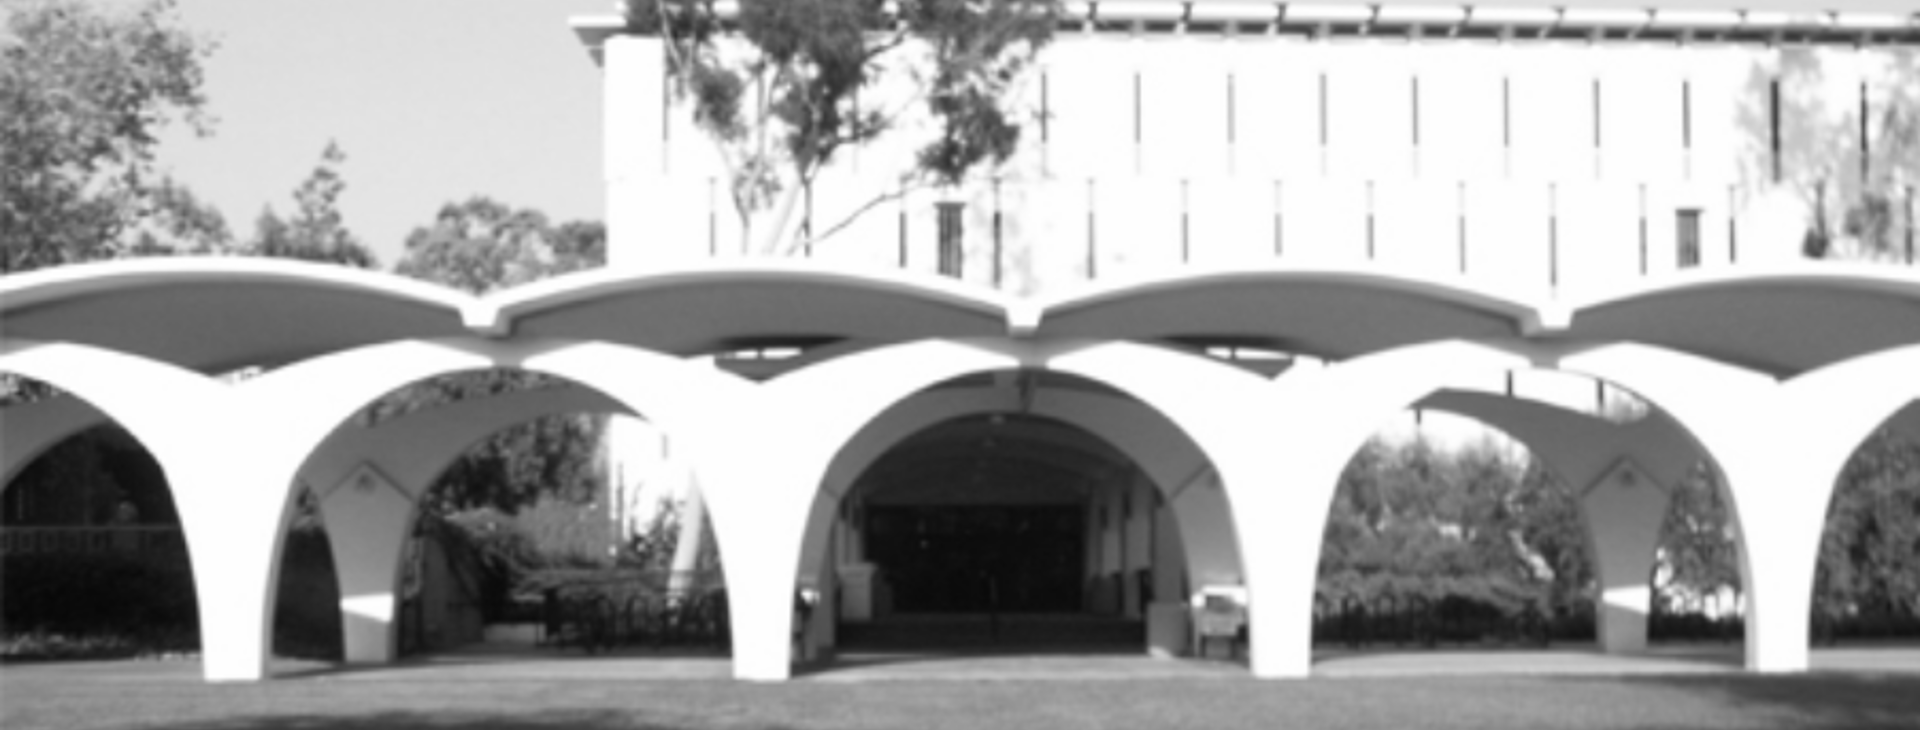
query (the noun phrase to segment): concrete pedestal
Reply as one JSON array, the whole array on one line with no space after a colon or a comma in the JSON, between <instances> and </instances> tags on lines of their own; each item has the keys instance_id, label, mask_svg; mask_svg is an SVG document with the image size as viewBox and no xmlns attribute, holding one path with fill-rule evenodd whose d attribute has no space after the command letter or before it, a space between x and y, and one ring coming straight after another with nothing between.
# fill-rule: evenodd
<instances>
[{"instance_id":1,"label":"concrete pedestal","mask_svg":"<svg viewBox=\"0 0 1920 730\"><path fill-rule=\"evenodd\" d=\"M1178 602L1155 602L1149 606L1146 620L1148 653L1155 658L1173 658L1185 654L1189 641L1189 609L1185 604Z\"/></svg>"},{"instance_id":2,"label":"concrete pedestal","mask_svg":"<svg viewBox=\"0 0 1920 730\"><path fill-rule=\"evenodd\" d=\"M877 566L870 563L858 563L840 566L837 570L839 585L839 620L850 623L866 623L874 617L874 582Z\"/></svg>"}]
</instances>

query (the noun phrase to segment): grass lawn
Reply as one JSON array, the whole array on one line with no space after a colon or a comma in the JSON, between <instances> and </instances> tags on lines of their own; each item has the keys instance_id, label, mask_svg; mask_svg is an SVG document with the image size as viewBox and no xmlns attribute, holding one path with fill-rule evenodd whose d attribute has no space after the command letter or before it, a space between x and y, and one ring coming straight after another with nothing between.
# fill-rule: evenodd
<instances>
[{"instance_id":1,"label":"grass lawn","mask_svg":"<svg viewBox=\"0 0 1920 730\"><path fill-rule=\"evenodd\" d=\"M1421 677L1258 682L1242 678L1081 681L974 681L914 680L758 685L715 680L493 679L391 675L371 679L327 674L240 685L202 685L191 663L122 662L66 665L17 665L0 668L0 726L12 730L31 728L293 728L297 730L378 727L484 730L516 728L1084 728L1129 727L1196 728L1842 728L1920 728L1920 674L1819 673L1784 678L1715 674L1617 677Z\"/></svg>"}]
</instances>

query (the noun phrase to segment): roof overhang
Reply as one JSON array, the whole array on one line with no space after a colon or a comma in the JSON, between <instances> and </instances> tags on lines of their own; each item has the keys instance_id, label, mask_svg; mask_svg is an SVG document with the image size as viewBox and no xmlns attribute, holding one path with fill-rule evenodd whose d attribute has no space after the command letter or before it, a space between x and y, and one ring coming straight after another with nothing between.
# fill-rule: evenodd
<instances>
[{"instance_id":1,"label":"roof overhang","mask_svg":"<svg viewBox=\"0 0 1920 730\"><path fill-rule=\"evenodd\" d=\"M1045 303L1035 335L1041 337L1226 343L1255 346L1337 360L1416 343L1460 338L1479 339L1513 338L1533 333L1542 328L1542 309L1518 296L1483 293L1462 282L1439 281L1372 270L1286 267L1245 268L1191 272L1150 280L1094 289Z\"/></svg>"},{"instance_id":2,"label":"roof overhang","mask_svg":"<svg viewBox=\"0 0 1920 730\"><path fill-rule=\"evenodd\" d=\"M1008 333L1011 299L945 278L902 272L859 272L804 262L759 259L744 262L701 265L661 272L603 269L555 278L491 295L485 301L497 315L500 329L521 337L604 340L680 355L706 354L767 345L1003 336Z\"/></svg>"},{"instance_id":3,"label":"roof overhang","mask_svg":"<svg viewBox=\"0 0 1920 730\"><path fill-rule=\"evenodd\" d=\"M1627 341L1659 346L1749 368L1784 378L1883 349L1920 343L1920 271L1883 265L1826 263L1801 263L1790 267L1764 268L1746 266L1733 270L1690 272L1612 295L1570 304L1571 324L1561 335L1571 340L1594 342Z\"/></svg>"},{"instance_id":4,"label":"roof overhang","mask_svg":"<svg viewBox=\"0 0 1920 730\"><path fill-rule=\"evenodd\" d=\"M184 257L122 260L71 265L0 277L0 339L74 342L108 348L211 374L251 366L271 367L345 349L392 340L465 334L484 315L475 311L475 299L460 292L398 276L331 265L272 259L232 257Z\"/></svg>"}]
</instances>

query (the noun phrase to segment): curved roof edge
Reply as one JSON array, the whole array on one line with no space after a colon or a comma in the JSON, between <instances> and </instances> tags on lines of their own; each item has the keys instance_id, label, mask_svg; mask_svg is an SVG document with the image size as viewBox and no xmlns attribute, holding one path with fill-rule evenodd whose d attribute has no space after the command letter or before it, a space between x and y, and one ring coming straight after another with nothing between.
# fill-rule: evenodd
<instances>
[{"instance_id":1,"label":"curved roof edge","mask_svg":"<svg viewBox=\"0 0 1920 730\"><path fill-rule=\"evenodd\" d=\"M1582 312L1657 298L1723 289L1771 285L1818 285L1831 286L1867 293L1881 293L1920 300L1920 268L1869 263L1841 262L1804 262L1787 265L1744 265L1712 269L1695 269L1649 278L1640 283L1602 294L1564 301L1560 304L1575 323Z\"/></svg>"},{"instance_id":2,"label":"curved roof edge","mask_svg":"<svg viewBox=\"0 0 1920 730\"><path fill-rule=\"evenodd\" d=\"M1529 334L1556 326L1559 318L1550 302L1507 288L1454 276L1437 277L1377 265L1357 266L1273 265L1203 267L1190 266L1170 274L1100 283L1037 302L1041 326L1049 315L1095 307L1108 302L1225 282L1285 281L1290 280L1368 288L1432 300L1439 303L1512 319L1518 331Z\"/></svg>"},{"instance_id":3,"label":"curved roof edge","mask_svg":"<svg viewBox=\"0 0 1920 730\"><path fill-rule=\"evenodd\" d=\"M448 311L469 327L482 327L493 318L479 306L482 301L464 292L386 272L364 270L338 265L285 259L233 256L183 256L108 260L71 264L0 276L0 313L61 301L132 286L174 284L208 281L279 283L370 294Z\"/></svg>"},{"instance_id":4,"label":"curved roof edge","mask_svg":"<svg viewBox=\"0 0 1920 730\"><path fill-rule=\"evenodd\" d=\"M740 259L717 262L706 262L670 269L632 269L611 267L575 272L490 293L480 300L497 319L492 326L508 332L517 318L617 294L702 284L768 282L835 285L884 293L939 304L1012 322L1020 301L999 292L968 285L953 279L914 272L852 269L822 265L814 262L771 259Z\"/></svg>"}]
</instances>

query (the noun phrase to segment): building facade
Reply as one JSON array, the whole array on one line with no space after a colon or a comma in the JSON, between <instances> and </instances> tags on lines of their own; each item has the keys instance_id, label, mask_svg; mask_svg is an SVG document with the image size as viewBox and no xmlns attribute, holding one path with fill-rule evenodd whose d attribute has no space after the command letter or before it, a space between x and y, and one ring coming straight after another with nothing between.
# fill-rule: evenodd
<instances>
[{"instance_id":1,"label":"building facade","mask_svg":"<svg viewBox=\"0 0 1920 730\"><path fill-rule=\"evenodd\" d=\"M1653 550L1672 486L1702 460L1717 470L1739 522L1747 602L1746 666L1757 671L1803 671L1814 561L1833 479L1861 439L1883 425L1920 436L1920 281L1912 262L1914 164L1896 116L1916 95L1916 18L1879 9L1810 14L1723 7L1687 11L1222 2L1072 4L1041 66L1012 102L1032 120L1012 161L956 189L891 190L909 145L889 137L846 155L814 183L807 219L834 222L878 197L886 200L796 261L757 257L725 201L726 172L671 91L660 40L618 18L574 21L605 74L610 267L478 298L388 276L276 262L174 260L76 266L0 279L0 370L49 381L75 396L5 409L7 474L79 424L114 418L153 451L174 488L197 578L209 680L260 679L281 523L300 486L319 494L340 575L348 660L391 661L399 561L417 498L474 439L536 415L588 411L628 414L671 441L674 468L706 495L727 576L737 677L784 680L796 654L833 647L837 628L892 611L1061 610L1133 617L1146 625L1146 649L1177 654L1188 646L1190 606L1212 594L1245 601L1256 677L1308 675L1315 573L1328 505L1342 469L1371 433L1411 408L1460 414L1505 430L1578 491L1596 567L1602 647L1619 653L1644 648ZM347 418L370 399L424 377L503 365L559 375L576 385L461 403L366 427ZM1881 258L1880 263L1807 262L1810 230L1826 249ZM1634 420L1601 417L1610 392L1650 405ZM793 624L796 592L821 601L804 626ZM1848 224L1867 208L1888 212L1886 227ZM264 374L234 383L213 376L246 365Z\"/></svg>"}]
</instances>

